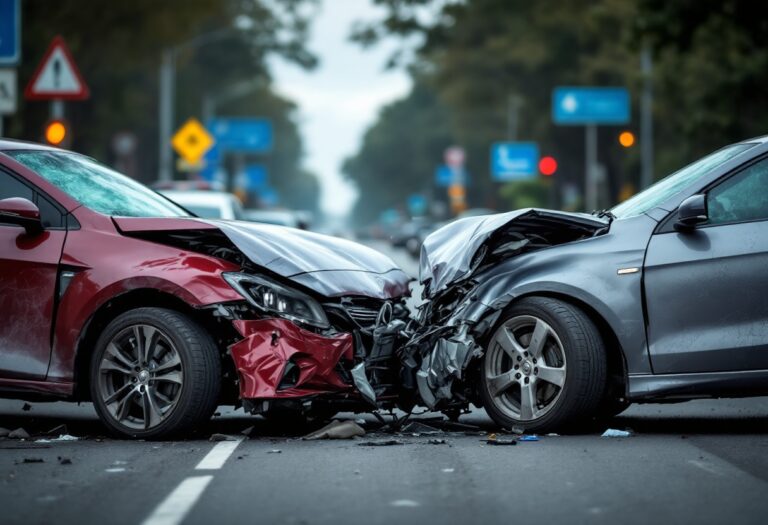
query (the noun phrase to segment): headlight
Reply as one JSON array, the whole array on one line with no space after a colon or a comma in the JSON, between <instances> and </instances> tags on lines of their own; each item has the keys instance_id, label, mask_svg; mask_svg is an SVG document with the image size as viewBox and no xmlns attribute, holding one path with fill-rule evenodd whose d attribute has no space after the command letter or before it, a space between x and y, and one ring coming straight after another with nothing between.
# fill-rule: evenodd
<instances>
[{"instance_id":1,"label":"headlight","mask_svg":"<svg viewBox=\"0 0 768 525\"><path fill-rule=\"evenodd\" d=\"M309 296L265 277L240 273L231 273L227 272L222 274L223 278L251 304L261 311L271 313L283 318L303 323L320 328L329 328L329 323L324 311L319 303Z\"/></svg>"}]
</instances>

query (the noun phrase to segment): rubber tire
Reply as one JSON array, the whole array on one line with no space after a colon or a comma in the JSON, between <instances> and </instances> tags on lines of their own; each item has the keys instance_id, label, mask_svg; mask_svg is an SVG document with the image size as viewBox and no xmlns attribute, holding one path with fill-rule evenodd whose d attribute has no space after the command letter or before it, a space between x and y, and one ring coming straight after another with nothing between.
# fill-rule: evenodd
<instances>
[{"instance_id":1,"label":"rubber tire","mask_svg":"<svg viewBox=\"0 0 768 525\"><path fill-rule=\"evenodd\" d=\"M494 333L508 319L522 315L531 315L542 319L554 329L563 344L567 367L565 384L556 405L540 418L529 422L517 421L505 415L495 406L493 398L489 393L483 372L487 353L483 357L480 364L479 389L485 410L495 423L506 429L518 428L531 433L569 432L578 431L581 424L592 420L600 407L607 384L607 363L604 343L596 326L580 309L566 302L546 297L525 297L512 305L506 312L490 334L486 344L490 344Z\"/></svg>"},{"instance_id":2,"label":"rubber tire","mask_svg":"<svg viewBox=\"0 0 768 525\"><path fill-rule=\"evenodd\" d=\"M217 406L221 387L221 363L219 353L210 335L200 326L187 316L177 311L160 308L138 308L119 315L106 328L99 337L91 359L90 374L90 385L91 399L102 422L115 436L139 439L165 439L185 436L211 418ZM155 428L144 431L129 428L120 424L112 418L98 393L97 384L99 363L108 344L121 330L136 324L146 324L161 329L172 342L180 355L184 377L180 400L168 418Z\"/></svg>"}]
</instances>

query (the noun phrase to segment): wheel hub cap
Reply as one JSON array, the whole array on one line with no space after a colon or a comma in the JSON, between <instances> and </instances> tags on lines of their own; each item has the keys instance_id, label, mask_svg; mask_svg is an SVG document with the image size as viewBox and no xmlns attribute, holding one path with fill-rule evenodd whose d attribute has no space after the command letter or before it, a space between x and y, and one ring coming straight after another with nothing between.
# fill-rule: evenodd
<instances>
[{"instance_id":1,"label":"wheel hub cap","mask_svg":"<svg viewBox=\"0 0 768 525\"><path fill-rule=\"evenodd\" d=\"M528 376L532 373L533 369L533 365L532 364L529 360L525 360L522 365L521 368L524 375Z\"/></svg>"},{"instance_id":2,"label":"wheel hub cap","mask_svg":"<svg viewBox=\"0 0 768 525\"><path fill-rule=\"evenodd\" d=\"M149 372L146 370L141 370L138 375L138 378L141 383L145 384L148 380L150 376Z\"/></svg>"}]
</instances>

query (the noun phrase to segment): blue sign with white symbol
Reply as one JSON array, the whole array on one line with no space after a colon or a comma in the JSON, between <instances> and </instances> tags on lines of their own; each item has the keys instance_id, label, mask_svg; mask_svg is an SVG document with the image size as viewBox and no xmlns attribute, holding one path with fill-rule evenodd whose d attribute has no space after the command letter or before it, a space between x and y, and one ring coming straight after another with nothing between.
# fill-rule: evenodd
<instances>
[{"instance_id":1,"label":"blue sign with white symbol","mask_svg":"<svg viewBox=\"0 0 768 525\"><path fill-rule=\"evenodd\" d=\"M263 165L253 164L245 167L243 171L239 173L236 182L238 187L249 191L253 191L267 186L267 170Z\"/></svg>"},{"instance_id":2,"label":"blue sign with white symbol","mask_svg":"<svg viewBox=\"0 0 768 525\"><path fill-rule=\"evenodd\" d=\"M224 151L230 151L252 153L264 153L270 151L273 146L273 132L271 120L260 118L233 117L211 118L207 123L206 128L215 138L217 147Z\"/></svg>"},{"instance_id":3,"label":"blue sign with white symbol","mask_svg":"<svg viewBox=\"0 0 768 525\"><path fill-rule=\"evenodd\" d=\"M552 99L552 118L554 123L568 125L611 124L627 124L630 120L630 103L628 90L623 88L580 87L558 87L553 90Z\"/></svg>"},{"instance_id":4,"label":"blue sign with white symbol","mask_svg":"<svg viewBox=\"0 0 768 525\"><path fill-rule=\"evenodd\" d=\"M15 65L19 63L21 52L20 41L21 27L20 0L0 0L0 65Z\"/></svg>"},{"instance_id":5,"label":"blue sign with white symbol","mask_svg":"<svg viewBox=\"0 0 768 525\"><path fill-rule=\"evenodd\" d=\"M454 184L458 184L466 186L468 183L468 176L466 170L463 168L456 168L445 165L439 165L435 171L435 184L439 187L448 187Z\"/></svg>"},{"instance_id":6,"label":"blue sign with white symbol","mask_svg":"<svg viewBox=\"0 0 768 525\"><path fill-rule=\"evenodd\" d=\"M491 173L493 181L503 182L533 177L537 175L539 156L538 144L531 142L505 142L493 144L491 148Z\"/></svg>"}]
</instances>

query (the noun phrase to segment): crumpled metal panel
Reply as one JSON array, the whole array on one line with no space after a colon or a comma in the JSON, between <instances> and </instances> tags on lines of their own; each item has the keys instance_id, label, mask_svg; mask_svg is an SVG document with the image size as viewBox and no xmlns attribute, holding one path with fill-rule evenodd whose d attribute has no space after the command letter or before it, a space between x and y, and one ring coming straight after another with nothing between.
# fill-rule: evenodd
<instances>
[{"instance_id":1,"label":"crumpled metal panel","mask_svg":"<svg viewBox=\"0 0 768 525\"><path fill-rule=\"evenodd\" d=\"M472 265L476 253L494 232L506 226L518 218L530 216L540 216L591 225L597 228L605 226L607 221L588 214L563 212L529 208L498 214L470 217L454 221L432 233L425 240L421 248L419 281L427 287L428 296L432 296L457 281L469 276L473 270Z\"/></svg>"},{"instance_id":2,"label":"crumpled metal panel","mask_svg":"<svg viewBox=\"0 0 768 525\"><path fill-rule=\"evenodd\" d=\"M326 297L358 295L380 299L390 299L407 295L410 278L389 257L364 245L344 239L277 225L195 218L149 218L115 217L114 222L122 232L166 232L218 228L254 264L291 279Z\"/></svg>"},{"instance_id":3,"label":"crumpled metal panel","mask_svg":"<svg viewBox=\"0 0 768 525\"><path fill-rule=\"evenodd\" d=\"M351 333L330 337L320 335L303 329L288 320L278 319L238 320L232 323L244 339L229 347L240 381L239 386L241 399L268 398L292 398L315 394L348 390L352 387L345 383L337 373L336 366L342 358L349 360L353 358L353 339ZM298 382L289 388L278 389L290 362L299 368Z\"/></svg>"},{"instance_id":4,"label":"crumpled metal panel","mask_svg":"<svg viewBox=\"0 0 768 525\"><path fill-rule=\"evenodd\" d=\"M430 352L423 357L420 369L416 374L416 378L420 397L431 410L442 400L447 400L453 397L452 389L453 381L462 379L463 373L473 356L478 356L481 349L475 342L473 337L468 334L468 328L465 324L459 332L447 338L439 338Z\"/></svg>"}]
</instances>

